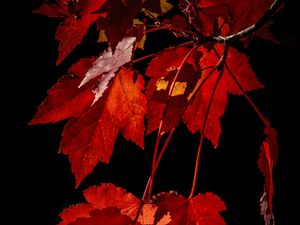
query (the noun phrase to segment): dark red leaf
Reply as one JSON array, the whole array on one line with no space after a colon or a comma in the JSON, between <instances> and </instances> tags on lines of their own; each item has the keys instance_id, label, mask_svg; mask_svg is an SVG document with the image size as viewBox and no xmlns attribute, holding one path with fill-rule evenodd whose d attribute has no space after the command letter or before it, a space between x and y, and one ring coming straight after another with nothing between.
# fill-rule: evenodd
<instances>
[{"instance_id":1,"label":"dark red leaf","mask_svg":"<svg viewBox=\"0 0 300 225\"><path fill-rule=\"evenodd\" d=\"M57 61L57 64L60 64L70 53L78 44L80 44L83 38L86 34L90 26L96 21L99 16L99 15L95 14L91 14L86 16L81 19L76 19L73 17L69 17L64 20L64 22L59 25L55 36L56 39L59 43L58 51L59 53Z\"/></svg>"},{"instance_id":2,"label":"dark red leaf","mask_svg":"<svg viewBox=\"0 0 300 225\"><path fill-rule=\"evenodd\" d=\"M123 39L126 33L127 29L130 29L133 24L133 20L136 15L142 8L142 0L109 0L105 6L107 14L105 18L105 33L112 49L114 51L119 42Z\"/></svg>"},{"instance_id":3,"label":"dark red leaf","mask_svg":"<svg viewBox=\"0 0 300 225\"><path fill-rule=\"evenodd\" d=\"M274 220L273 213L273 195L274 191L273 176L273 169L277 163L278 153L277 132L272 127L268 127L264 130L267 137L263 142L260 149L261 149L258 161L258 166L261 171L265 177L264 193L261 199L261 214L264 216L265 224L268 225L272 224L271 221Z\"/></svg>"},{"instance_id":4,"label":"dark red leaf","mask_svg":"<svg viewBox=\"0 0 300 225\"><path fill-rule=\"evenodd\" d=\"M146 75L153 77L148 84L146 91L146 93L148 100L148 109L147 114L148 124L148 128L147 132L149 133L158 128L161 121L162 121L162 131L168 131L177 125L185 105L187 101L187 97L194 88L201 73L193 61L193 57L189 58L182 66L181 63L190 50L189 48L177 48L175 49L170 49L163 52L151 61L146 71ZM174 84L174 88L170 89L177 73L179 68L180 68L177 78ZM196 52L194 56L195 58L197 53Z\"/></svg>"},{"instance_id":5,"label":"dark red leaf","mask_svg":"<svg viewBox=\"0 0 300 225\"><path fill-rule=\"evenodd\" d=\"M62 220L59 225L90 224L95 224L92 222L99 222L99 224L106 224L106 220L108 225L114 224L115 221L117 225L121 225L123 221L131 223L135 217L139 208L140 204L140 200L130 193L123 189L112 184L101 184L103 185L91 187L84 191L84 196L87 202L71 206L63 211L60 215ZM153 207L145 207L145 210L141 210L150 216L154 217ZM139 221L149 221L149 218L146 218L144 213L144 215L140 215ZM154 220L152 217L150 220ZM140 224L139 222L136 224ZM147 210L148 212L144 211Z\"/></svg>"},{"instance_id":6,"label":"dark red leaf","mask_svg":"<svg viewBox=\"0 0 300 225\"><path fill-rule=\"evenodd\" d=\"M167 193L163 193L156 196L154 201L158 207L156 214L156 222L165 215L169 213L171 217L171 221L168 225L193 225L197 224L214 225L226 225L224 220L219 213L227 209L223 201L217 196L212 193L200 194L190 199L187 199L180 195Z\"/></svg>"},{"instance_id":7,"label":"dark red leaf","mask_svg":"<svg viewBox=\"0 0 300 225\"><path fill-rule=\"evenodd\" d=\"M147 89L148 103L148 113L147 115L149 128L148 132L152 131L153 127L157 128L162 119L162 124L161 131L166 132L177 126L186 104L189 95L193 90L197 82L201 75L201 72L197 72L193 65L188 63L185 63L178 74L178 78L176 82L173 90L171 94L169 94L170 92L171 85L178 70L170 71L168 75L158 80L156 79L151 80L149 84ZM191 76L187 76L188 73Z\"/></svg>"},{"instance_id":8,"label":"dark red leaf","mask_svg":"<svg viewBox=\"0 0 300 225\"><path fill-rule=\"evenodd\" d=\"M47 16L47 17L60 18L64 18L70 16L70 14L68 10L67 5L59 1L53 1L55 2L44 3L38 8L33 11L35 13Z\"/></svg>"},{"instance_id":9,"label":"dark red leaf","mask_svg":"<svg viewBox=\"0 0 300 225\"><path fill-rule=\"evenodd\" d=\"M60 64L81 41L86 34L89 28L100 16L104 16L105 14L94 13L94 11L101 7L107 0L87 0L71 1L60 0L48 3L44 3L41 7L34 11L37 13L43 14L50 17L67 17L58 27L55 37L59 44L58 51L59 53L57 61L57 64Z\"/></svg>"},{"instance_id":10,"label":"dark red leaf","mask_svg":"<svg viewBox=\"0 0 300 225\"><path fill-rule=\"evenodd\" d=\"M161 8L161 0L144 0L143 7L148 10L150 10L150 12L154 12L159 14L162 13Z\"/></svg>"},{"instance_id":11,"label":"dark red leaf","mask_svg":"<svg viewBox=\"0 0 300 225\"><path fill-rule=\"evenodd\" d=\"M196 17L193 24L198 28L201 33L205 35L216 35L220 33L218 25L218 20L220 17L225 19L226 21L228 18L228 8L226 4L222 3L222 1L218 1L217 3L214 3L210 0L201 0L196 4L198 9L197 19Z\"/></svg>"},{"instance_id":12,"label":"dark red leaf","mask_svg":"<svg viewBox=\"0 0 300 225\"><path fill-rule=\"evenodd\" d=\"M75 221L70 223L69 225L119 225L131 225L133 221L127 216L121 214L119 209L115 208L106 208L101 210L97 209L90 212L90 214L88 218L79 218Z\"/></svg>"},{"instance_id":13,"label":"dark red leaf","mask_svg":"<svg viewBox=\"0 0 300 225\"><path fill-rule=\"evenodd\" d=\"M274 1L275 0L245 0L241 1L231 0L225 0L228 6L229 12L232 19L230 21L231 32L234 33L246 28L251 25L255 24L263 15L269 8Z\"/></svg>"}]
</instances>

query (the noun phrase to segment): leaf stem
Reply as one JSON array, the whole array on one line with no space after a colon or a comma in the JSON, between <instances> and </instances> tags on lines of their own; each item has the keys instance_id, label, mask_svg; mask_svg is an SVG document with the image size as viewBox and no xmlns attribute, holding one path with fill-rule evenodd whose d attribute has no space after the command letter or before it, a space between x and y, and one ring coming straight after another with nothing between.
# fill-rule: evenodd
<instances>
[{"instance_id":1,"label":"leaf stem","mask_svg":"<svg viewBox=\"0 0 300 225\"><path fill-rule=\"evenodd\" d=\"M142 209L143 205L148 201L151 196L153 185L154 176L159 164L166 149L174 133L175 129L174 127L170 132L159 154L155 164L154 169L152 169L151 174L146 185L142 199L137 213L134 219L132 224L134 225L137 221ZM157 140L159 143L158 139L157 137ZM152 181L152 185L151 183ZM153 158L154 160L154 157Z\"/></svg>"},{"instance_id":2,"label":"leaf stem","mask_svg":"<svg viewBox=\"0 0 300 225\"><path fill-rule=\"evenodd\" d=\"M220 68L220 72L212 91L210 99L207 108L204 118L204 121L200 132L201 134L196 160L194 172L192 187L190 192L189 199L193 197L195 193L198 176L200 161L201 152L203 144L204 138L204 134L208 119L208 118L213 101L217 87L220 81L224 71L224 66L228 52L229 46L227 42L225 42L225 48L222 57L220 57L219 61L216 65L215 68ZM212 74L213 72L209 73Z\"/></svg>"},{"instance_id":3,"label":"leaf stem","mask_svg":"<svg viewBox=\"0 0 300 225\"><path fill-rule=\"evenodd\" d=\"M269 123L263 115L259 109L253 101L249 96L243 87L237 79L233 73L230 69L228 65L225 62L225 66L230 75L241 91L243 95L252 107L258 116L267 128L269 125Z\"/></svg>"}]
</instances>

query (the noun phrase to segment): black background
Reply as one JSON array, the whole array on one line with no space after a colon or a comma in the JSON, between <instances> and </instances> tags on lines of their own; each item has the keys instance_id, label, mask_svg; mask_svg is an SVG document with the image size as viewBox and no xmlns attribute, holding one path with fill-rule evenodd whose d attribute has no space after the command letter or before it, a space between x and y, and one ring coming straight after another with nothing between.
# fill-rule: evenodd
<instances>
[{"instance_id":1,"label":"black background","mask_svg":"<svg viewBox=\"0 0 300 225\"><path fill-rule=\"evenodd\" d=\"M110 165L98 165L91 176L87 177L79 188L75 189L74 177L70 172L70 167L67 157L58 153L60 137L65 122L32 127L27 124L33 116L37 107L46 96L46 92L66 70L68 66L81 57L93 54L96 55L101 47L91 48L88 44L94 37L85 38L84 43L59 67L55 66L57 44L54 39L55 29L59 21L32 14L31 11L40 4L42 0L31 0L20 3L14 2L9 6L10 16L2 19L5 25L3 48L9 48L2 54L5 55L4 68L8 67L2 74L9 82L3 81L3 101L7 104L2 111L9 114L2 119L7 128L3 128L5 134L3 148L4 155L2 164L5 177L3 197L9 200L6 205L7 211L12 214L9 218L11 225L20 220L25 224L34 224L53 225L58 223L60 211L70 205L83 201L81 194L83 190L92 185L104 182L111 182L126 189L140 198L150 169L150 162L155 134L146 138L146 150L140 150L133 144L126 141L119 135ZM275 170L275 185L274 208L277 225L292 225L294 216L293 205L297 194L293 188L294 180L299 180L299 175L293 176L295 153L300 150L299 113L299 98L297 77L299 77L299 36L296 23L297 8L292 0L276 17L272 30L283 45L277 45L257 39L244 51L250 56L250 62L260 81L265 84L266 89L249 94L277 131L280 150L278 165ZM214 150L210 143L205 142L200 167L198 191L202 193L209 191L217 194L226 202L228 210L223 214L228 225L263 224L260 214L259 199L262 193L263 179L256 165L260 143L263 139L263 125L247 102L243 97L230 96L226 113L221 119L223 130L218 149ZM156 176L154 192L176 190L185 196L189 193L192 181L194 162L196 154L199 135L191 135L182 124L172 140ZM170 38L164 33L160 33L159 44ZM154 40L145 47L159 49Z\"/></svg>"}]
</instances>

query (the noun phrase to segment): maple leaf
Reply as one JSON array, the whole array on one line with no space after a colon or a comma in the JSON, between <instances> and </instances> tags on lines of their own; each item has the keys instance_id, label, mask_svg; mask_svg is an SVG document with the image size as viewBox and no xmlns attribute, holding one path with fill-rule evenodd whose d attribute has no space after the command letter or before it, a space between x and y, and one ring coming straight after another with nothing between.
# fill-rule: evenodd
<instances>
[{"instance_id":1,"label":"maple leaf","mask_svg":"<svg viewBox=\"0 0 300 225\"><path fill-rule=\"evenodd\" d=\"M66 6L67 1L64 2L60 1L45 3L38 9L34 11L47 16L54 17L62 17L66 16L65 20L58 26L57 31L55 35L55 39L59 42L58 50L59 54L57 60L57 64L60 64L81 41L86 34L89 28L100 16L104 16L104 13L94 13L96 9L100 8L107 0L88 0L90 1L79 0L74 3L69 7Z\"/></svg>"},{"instance_id":2,"label":"maple leaf","mask_svg":"<svg viewBox=\"0 0 300 225\"><path fill-rule=\"evenodd\" d=\"M197 3L196 4L198 9L198 13L197 16L193 22L193 26L194 24L198 30L203 34L208 35L216 35L220 33L218 25L218 19L221 17L225 19L229 18L228 17L228 9L226 4L222 4L221 2L218 2L218 4L214 4L212 1L208 0L202 0Z\"/></svg>"},{"instance_id":3,"label":"maple leaf","mask_svg":"<svg viewBox=\"0 0 300 225\"><path fill-rule=\"evenodd\" d=\"M231 0L224 0L227 4L231 19L229 22L231 28L231 32L234 33L246 28L251 25L256 23L263 15L269 8L274 1L275 0L245 0L241 1Z\"/></svg>"},{"instance_id":4,"label":"maple leaf","mask_svg":"<svg viewBox=\"0 0 300 225\"><path fill-rule=\"evenodd\" d=\"M169 213L171 218L169 225L193 225L197 224L214 225L225 225L225 221L220 215L219 213L227 209L223 201L217 196L212 193L199 194L191 199L187 199L180 195L175 194L171 193L162 193L154 197L154 202L157 204L158 208L156 212L156 221L158 221L161 217L167 213Z\"/></svg>"},{"instance_id":5,"label":"maple leaf","mask_svg":"<svg viewBox=\"0 0 300 225\"><path fill-rule=\"evenodd\" d=\"M80 60L69 68L68 74L59 79L59 80L52 88L48 90L48 96L39 107L38 111L30 123L31 124L36 124L53 123L75 116L79 116L83 113L88 110L93 101L94 96L91 90L93 86L92 85L88 85L79 89L77 88L81 81L84 76L96 58L85 58Z\"/></svg>"},{"instance_id":6,"label":"maple leaf","mask_svg":"<svg viewBox=\"0 0 300 225\"><path fill-rule=\"evenodd\" d=\"M270 222L273 221L274 224L273 210L273 195L274 191L273 176L273 169L277 162L278 153L277 132L272 128L268 126L265 130L265 133L267 136L266 140L264 140L260 148L260 153L258 161L258 166L261 171L265 177L264 193L261 199L261 213L264 217L265 223L267 225L273 224Z\"/></svg>"},{"instance_id":7,"label":"maple leaf","mask_svg":"<svg viewBox=\"0 0 300 225\"><path fill-rule=\"evenodd\" d=\"M143 7L150 11L151 12L159 14L161 13L161 0L144 0L143 5Z\"/></svg>"},{"instance_id":8,"label":"maple leaf","mask_svg":"<svg viewBox=\"0 0 300 225\"><path fill-rule=\"evenodd\" d=\"M126 215L122 215L118 209L116 208L106 208L101 210L97 209L90 212L90 214L88 218L80 218L76 219L76 221L70 223L69 225L94 225L98 224L105 225L128 225L132 224L133 221L127 216ZM139 222L135 224L139 225Z\"/></svg>"},{"instance_id":9,"label":"maple leaf","mask_svg":"<svg viewBox=\"0 0 300 225\"><path fill-rule=\"evenodd\" d=\"M54 2L50 2L44 3L38 8L33 11L35 13L47 16L47 17L60 18L64 18L70 15L69 10L68 12L67 4L65 4L61 1L52 1Z\"/></svg>"},{"instance_id":10,"label":"maple leaf","mask_svg":"<svg viewBox=\"0 0 300 225\"><path fill-rule=\"evenodd\" d=\"M210 109L207 120L207 125L203 135L209 140L210 140L215 147L217 147L219 138L222 131L220 121L220 117L224 114L228 101L228 94L242 95L242 92L232 77L231 72L244 89L246 91L250 91L262 88L264 87L256 78L255 74L248 63L248 58L233 48L229 48L228 54L226 60L227 67L225 67L223 75L218 84ZM183 120L189 130L193 133L202 129L207 108L211 97L211 93L218 78L218 73L213 73L213 75L208 78L206 78L210 70L208 69L202 71L202 76L198 83L199 86L204 80L206 80L187 109L183 116ZM207 51L203 46L198 49L204 54L200 61L201 68L208 68L216 65L219 60L219 58L214 51ZM223 52L223 48L221 44L216 44L215 48L219 55Z\"/></svg>"},{"instance_id":11,"label":"maple leaf","mask_svg":"<svg viewBox=\"0 0 300 225\"><path fill-rule=\"evenodd\" d=\"M94 90L95 96L94 103L99 100L99 99L107 88L110 81L115 75L119 68L131 60L132 55L133 45L136 39L135 37L125 37L116 47L114 54L111 48L108 48L105 52L101 53L100 57L95 61L93 66L86 73L84 78L78 87L81 87L91 80L99 76L100 76L98 83L98 87Z\"/></svg>"},{"instance_id":12,"label":"maple leaf","mask_svg":"<svg viewBox=\"0 0 300 225\"><path fill-rule=\"evenodd\" d=\"M167 102L172 81L173 80L178 68L183 60L190 50L190 48L182 47L171 49L165 50L156 57L152 59L146 71L146 75L152 78L148 84L146 90L146 95L148 99L148 107L147 114L148 126L147 133L150 133L159 127L160 122L163 118L163 112ZM182 74L184 77L184 72L192 72L188 70L193 70L193 66L190 64L185 64L180 75L180 78L177 82L177 84L171 94L173 97L177 97L174 102L172 100L171 108L175 110L175 111L182 110L182 108L175 104L181 102L182 105L186 98L186 87L191 88L187 85L194 82L193 81L196 77L191 76L187 76L188 79L183 79ZM167 130L171 123L176 123L176 118L171 116L167 118L173 121L167 126L165 130ZM173 111L168 109L170 113Z\"/></svg>"},{"instance_id":13,"label":"maple leaf","mask_svg":"<svg viewBox=\"0 0 300 225\"><path fill-rule=\"evenodd\" d=\"M80 203L76 205L71 206L63 211L60 215L62 220L59 225L66 225L70 224L75 221L79 218L90 218L90 213L94 210L100 210L108 208L114 208L118 209L118 214L127 216L130 219L134 219L139 207L140 200L130 193L127 192L123 189L112 184L106 183L99 186L93 186L85 190L83 194L87 202L88 203Z\"/></svg>"},{"instance_id":14,"label":"maple leaf","mask_svg":"<svg viewBox=\"0 0 300 225\"><path fill-rule=\"evenodd\" d=\"M268 21L268 22L261 27L261 28L256 31L251 35L247 36L241 40L244 46L244 47L248 47L252 40L256 37L269 41L275 44L280 44L280 42L275 38L270 30L270 26L274 23L272 21Z\"/></svg>"},{"instance_id":15,"label":"maple leaf","mask_svg":"<svg viewBox=\"0 0 300 225\"><path fill-rule=\"evenodd\" d=\"M121 188L109 183L105 183L98 186L93 186L85 190L83 194L87 203L80 203L76 205L71 206L63 211L60 215L62 220L58 225L67 225L82 224L78 222L80 221L84 224L85 221L88 224L96 219L93 215L95 211L99 212L102 211L101 216L101 222L107 219L118 217L124 215L120 218L127 218L128 221L132 222L135 218L139 210L140 204L140 200L133 195L122 188ZM139 215L137 224L148 225L154 224L154 216L158 207L153 204L144 204ZM156 225L167 225L170 221L170 216L166 215L163 215ZM109 213L113 208L114 214Z\"/></svg>"},{"instance_id":16,"label":"maple leaf","mask_svg":"<svg viewBox=\"0 0 300 225\"><path fill-rule=\"evenodd\" d=\"M128 1L120 0L111 0L106 3L104 7L106 14L104 21L104 25L105 33L112 49L114 51L119 42L123 39L125 35L127 30L132 27L134 18L138 12L142 10L142 0L126 0Z\"/></svg>"},{"instance_id":17,"label":"maple leaf","mask_svg":"<svg viewBox=\"0 0 300 225\"><path fill-rule=\"evenodd\" d=\"M127 140L131 140L138 145L143 148L144 144L144 116L146 112L146 98L142 93L144 82L140 76L134 84L133 82L133 71L123 68L114 79L110 87L98 101L83 114L79 117L71 118L66 125L62 135L61 148L61 152L68 155L72 166L72 170L75 175L77 187L85 176L87 176L99 162L108 163L113 151L113 146L119 130Z\"/></svg>"}]
</instances>

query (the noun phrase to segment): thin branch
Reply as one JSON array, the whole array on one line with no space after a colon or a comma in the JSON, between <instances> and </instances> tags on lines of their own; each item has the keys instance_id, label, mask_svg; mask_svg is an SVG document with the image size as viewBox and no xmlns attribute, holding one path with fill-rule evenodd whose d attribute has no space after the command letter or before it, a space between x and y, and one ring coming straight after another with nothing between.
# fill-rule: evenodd
<instances>
[{"instance_id":1,"label":"thin branch","mask_svg":"<svg viewBox=\"0 0 300 225\"><path fill-rule=\"evenodd\" d=\"M151 175L153 178L159 165L163 155L164 155L166 149L175 131L175 128L173 128L168 135L168 136L157 158L157 160L154 169L152 172L152 173L148 180L143 197L143 200L148 192L148 196L151 196L153 184L150 191L150 187Z\"/></svg>"},{"instance_id":2,"label":"thin branch","mask_svg":"<svg viewBox=\"0 0 300 225\"><path fill-rule=\"evenodd\" d=\"M159 164L166 149L174 133L175 129L174 127L170 132L164 144L156 161L154 166L152 168L151 174L146 185L142 199L137 213L134 219L132 225L136 224L137 221L142 209L144 204L148 201L151 196L153 185L153 179ZM156 146L158 146L157 143L159 144L159 142L161 138L157 138L156 142ZM158 150L158 147L157 147L154 148ZM155 158L157 157L153 157L153 159ZM156 152L157 154L157 151Z\"/></svg>"},{"instance_id":3,"label":"thin branch","mask_svg":"<svg viewBox=\"0 0 300 225\"><path fill-rule=\"evenodd\" d=\"M198 149L197 154L194 172L193 181L191 191L189 196L189 200L190 199L194 196L196 188L197 180L198 180L198 176L200 161L200 157L204 139L204 134L206 126L208 119L209 114L213 100L217 87L222 76L223 75L224 67L222 67L219 75L216 82L211 95L209 102L204 119L204 121L203 125L201 129L201 135Z\"/></svg>"},{"instance_id":4,"label":"thin branch","mask_svg":"<svg viewBox=\"0 0 300 225\"><path fill-rule=\"evenodd\" d=\"M224 43L224 41L229 42L231 42L241 38L247 36L252 33L258 30L259 29L268 22L273 15L281 6L284 2L283 0L275 0L266 13L254 24L234 34L223 37L221 36L213 37L209 37L205 40L208 41L212 41Z\"/></svg>"},{"instance_id":5,"label":"thin branch","mask_svg":"<svg viewBox=\"0 0 300 225\"><path fill-rule=\"evenodd\" d=\"M174 27L169 25L165 25L165 26L156 27L145 31L144 34L147 34L158 31L163 30L175 31L191 35L194 37L198 37L198 34L192 31L183 29L178 27Z\"/></svg>"},{"instance_id":6,"label":"thin branch","mask_svg":"<svg viewBox=\"0 0 300 225\"><path fill-rule=\"evenodd\" d=\"M197 153L196 161L195 165L193 181L191 191L189 196L189 200L190 199L194 196L196 188L197 180L198 180L198 176L200 161L200 157L204 139L204 134L208 119L208 118L213 101L217 88L223 74L224 70L224 65L228 52L229 46L227 42L225 42L225 47L223 55L220 58L220 72L212 91L211 95L207 108L204 118L204 121L200 132L201 134L199 145Z\"/></svg>"}]
</instances>

